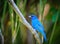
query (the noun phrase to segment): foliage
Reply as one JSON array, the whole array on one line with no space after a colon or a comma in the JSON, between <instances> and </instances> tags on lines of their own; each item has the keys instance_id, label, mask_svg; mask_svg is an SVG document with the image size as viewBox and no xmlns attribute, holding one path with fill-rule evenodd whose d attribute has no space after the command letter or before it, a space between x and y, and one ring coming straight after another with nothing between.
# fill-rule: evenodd
<instances>
[{"instance_id":1,"label":"foliage","mask_svg":"<svg viewBox=\"0 0 60 44\"><path fill-rule=\"evenodd\" d=\"M49 0L28 0L30 1L26 0L14 0L16 4L19 8L23 14L24 16L31 25L30 19L28 17L29 14L32 13L36 14L39 18L41 17L42 22L45 27L45 30L47 34L47 37L48 41L43 43L44 44L60 44L59 40L60 42L60 33L59 35L60 31L60 11L59 7L60 9L59 0L57 1L58 3L57 5L56 0L55 0L53 5L52 1L53 2L52 0L51 1ZM8 0L0 0L0 28L2 31L2 33L4 37L4 44L29 44L28 39L29 35L30 37L29 41L30 40L33 42L30 44L36 44L37 43L34 38L32 34L28 31L30 34L27 34L27 30L29 30L24 26L26 25L24 25L20 22L21 18L19 18L19 17L14 11L7 1ZM46 4L49 4L50 5L50 9L46 16L47 17L42 17L44 16L43 12L44 14L44 8Z\"/></svg>"}]
</instances>

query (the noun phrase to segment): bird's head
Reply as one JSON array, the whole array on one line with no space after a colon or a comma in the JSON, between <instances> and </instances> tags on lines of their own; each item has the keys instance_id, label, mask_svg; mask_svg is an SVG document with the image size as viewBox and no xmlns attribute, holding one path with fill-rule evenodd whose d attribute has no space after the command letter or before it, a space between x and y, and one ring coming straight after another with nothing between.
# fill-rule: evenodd
<instances>
[{"instance_id":1,"label":"bird's head","mask_svg":"<svg viewBox=\"0 0 60 44\"><path fill-rule=\"evenodd\" d=\"M30 15L29 18L32 19L36 19L38 17L35 15Z\"/></svg>"}]
</instances>

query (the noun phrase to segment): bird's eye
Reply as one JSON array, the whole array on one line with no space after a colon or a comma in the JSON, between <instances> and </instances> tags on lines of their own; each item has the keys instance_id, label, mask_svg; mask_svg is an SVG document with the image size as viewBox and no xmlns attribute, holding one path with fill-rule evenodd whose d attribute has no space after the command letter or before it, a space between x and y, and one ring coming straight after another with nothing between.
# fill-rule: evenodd
<instances>
[{"instance_id":1,"label":"bird's eye","mask_svg":"<svg viewBox=\"0 0 60 44\"><path fill-rule=\"evenodd\" d=\"M33 17L35 16L30 16Z\"/></svg>"}]
</instances>

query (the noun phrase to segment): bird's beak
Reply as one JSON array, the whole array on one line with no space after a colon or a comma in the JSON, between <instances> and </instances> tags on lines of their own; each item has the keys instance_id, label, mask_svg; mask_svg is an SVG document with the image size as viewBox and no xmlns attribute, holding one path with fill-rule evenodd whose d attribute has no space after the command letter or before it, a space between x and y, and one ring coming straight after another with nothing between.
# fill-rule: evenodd
<instances>
[{"instance_id":1,"label":"bird's beak","mask_svg":"<svg viewBox=\"0 0 60 44\"><path fill-rule=\"evenodd\" d=\"M31 16L27 16L30 18L31 18Z\"/></svg>"}]
</instances>

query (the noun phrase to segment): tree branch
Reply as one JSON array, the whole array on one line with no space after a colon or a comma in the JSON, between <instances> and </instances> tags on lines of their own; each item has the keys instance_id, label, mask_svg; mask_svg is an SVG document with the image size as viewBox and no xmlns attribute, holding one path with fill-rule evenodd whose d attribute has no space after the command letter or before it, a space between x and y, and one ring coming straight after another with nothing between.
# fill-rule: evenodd
<instances>
[{"instance_id":1,"label":"tree branch","mask_svg":"<svg viewBox=\"0 0 60 44\"><path fill-rule=\"evenodd\" d=\"M39 44L43 44L42 43L40 39L39 36L35 30L36 29L33 29L31 25L30 25L24 17L23 15L16 5L13 0L8 0L8 1L12 6L15 11L20 17L22 21L22 22L31 32L32 33Z\"/></svg>"}]
</instances>

